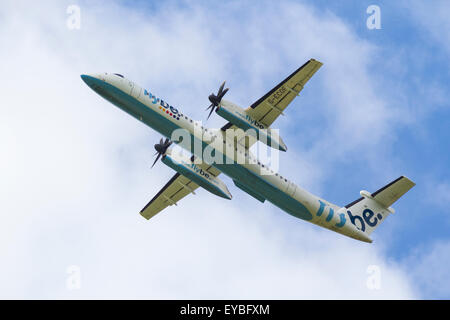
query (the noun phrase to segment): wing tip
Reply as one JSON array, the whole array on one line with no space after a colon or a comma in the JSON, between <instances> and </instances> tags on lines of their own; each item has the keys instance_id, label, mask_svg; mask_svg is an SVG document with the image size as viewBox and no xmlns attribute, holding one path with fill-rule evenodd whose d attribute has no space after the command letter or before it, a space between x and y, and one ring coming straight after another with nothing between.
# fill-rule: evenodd
<instances>
[{"instance_id":1,"label":"wing tip","mask_svg":"<svg viewBox=\"0 0 450 320\"><path fill-rule=\"evenodd\" d=\"M407 177L405 176L400 176L407 181L411 186L411 188L415 186L416 184L416 183Z\"/></svg>"},{"instance_id":2,"label":"wing tip","mask_svg":"<svg viewBox=\"0 0 450 320\"><path fill-rule=\"evenodd\" d=\"M314 58L312 58L311 57L310 62L315 62L321 66L324 64L320 61Z\"/></svg>"},{"instance_id":3,"label":"wing tip","mask_svg":"<svg viewBox=\"0 0 450 320\"><path fill-rule=\"evenodd\" d=\"M150 218L150 217L145 215L143 211L142 211L138 213L140 214L140 215L147 220L151 219Z\"/></svg>"}]
</instances>

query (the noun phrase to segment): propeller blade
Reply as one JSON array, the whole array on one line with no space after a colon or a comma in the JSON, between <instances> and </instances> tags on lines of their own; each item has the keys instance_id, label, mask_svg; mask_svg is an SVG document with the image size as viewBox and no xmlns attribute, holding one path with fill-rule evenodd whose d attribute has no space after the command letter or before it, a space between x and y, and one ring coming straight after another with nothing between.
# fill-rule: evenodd
<instances>
[{"instance_id":1,"label":"propeller blade","mask_svg":"<svg viewBox=\"0 0 450 320\"><path fill-rule=\"evenodd\" d=\"M222 94L218 96L218 97L220 101L227 92L228 92L229 88L227 88L221 93Z\"/></svg>"},{"instance_id":2,"label":"propeller blade","mask_svg":"<svg viewBox=\"0 0 450 320\"><path fill-rule=\"evenodd\" d=\"M161 155L161 153L158 153L158 155L151 167L152 169L153 167L159 159Z\"/></svg>"},{"instance_id":3,"label":"propeller blade","mask_svg":"<svg viewBox=\"0 0 450 320\"><path fill-rule=\"evenodd\" d=\"M215 95L212 93L208 98L211 103L211 105L204 111L211 109L208 115L207 119L209 119L213 111L217 110L218 107L221 102L221 100L226 93L228 92L229 88L224 89L224 88L226 81L224 81L219 88L217 95Z\"/></svg>"},{"instance_id":4,"label":"propeller blade","mask_svg":"<svg viewBox=\"0 0 450 320\"><path fill-rule=\"evenodd\" d=\"M153 167L159 159L167 150L173 142L168 138L167 137L164 141L162 137L159 143L154 145L156 151L158 151L154 154L157 155L157 156L154 162L151 167L153 168Z\"/></svg>"},{"instance_id":5,"label":"propeller blade","mask_svg":"<svg viewBox=\"0 0 450 320\"><path fill-rule=\"evenodd\" d=\"M225 84L225 80L221 85L217 94L217 96L221 96L219 95L221 94Z\"/></svg>"},{"instance_id":6,"label":"propeller blade","mask_svg":"<svg viewBox=\"0 0 450 320\"><path fill-rule=\"evenodd\" d=\"M209 119L211 115L214 110L214 108L211 108L211 110L208 115L207 120Z\"/></svg>"}]
</instances>

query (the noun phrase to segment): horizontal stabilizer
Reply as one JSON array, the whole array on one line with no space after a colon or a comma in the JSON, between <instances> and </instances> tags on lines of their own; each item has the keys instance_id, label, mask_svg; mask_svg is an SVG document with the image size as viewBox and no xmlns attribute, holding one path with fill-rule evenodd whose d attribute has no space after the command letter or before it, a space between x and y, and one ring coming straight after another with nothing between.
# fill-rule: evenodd
<instances>
[{"instance_id":1,"label":"horizontal stabilizer","mask_svg":"<svg viewBox=\"0 0 450 320\"><path fill-rule=\"evenodd\" d=\"M396 201L416 184L404 176L402 176L387 185L372 193L370 193L364 190L360 192L361 197L344 207L351 222L361 231L369 235L394 211L390 206Z\"/></svg>"},{"instance_id":2,"label":"horizontal stabilizer","mask_svg":"<svg viewBox=\"0 0 450 320\"><path fill-rule=\"evenodd\" d=\"M378 202L384 206L389 207L408 191L415 186L415 183L406 177L402 176L378 190L372 193L372 197Z\"/></svg>"}]
</instances>

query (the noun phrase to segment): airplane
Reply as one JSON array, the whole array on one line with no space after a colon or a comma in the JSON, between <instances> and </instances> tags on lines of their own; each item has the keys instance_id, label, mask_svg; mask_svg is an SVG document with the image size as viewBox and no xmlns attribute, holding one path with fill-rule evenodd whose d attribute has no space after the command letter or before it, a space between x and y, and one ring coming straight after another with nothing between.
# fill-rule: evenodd
<instances>
[{"instance_id":1,"label":"airplane","mask_svg":"<svg viewBox=\"0 0 450 320\"><path fill-rule=\"evenodd\" d=\"M245 109L223 98L229 89L221 85L218 92L209 96L210 105L208 118L214 112L229 122L219 129L207 128L190 118L162 99L118 73L82 74L81 78L90 88L108 101L166 137L155 144L156 159L153 165L161 158L162 162L177 172L139 213L145 218L150 219L168 206L177 205L180 200L200 187L224 199L233 199L226 185L218 176L222 173L231 178L237 187L261 202L268 201L293 216L360 241L371 243L371 233L395 210L390 206L416 184L405 176L401 176L373 193L362 190L358 199L344 206L333 204L303 189L290 180L264 165L249 150L251 146L260 141L275 149L286 152L286 144L271 126L280 115L284 115L285 109L300 93L305 85L322 65L318 60L310 59L258 100ZM236 136L232 139L227 139L227 132L241 129L256 132L252 138ZM189 155L175 152L170 148L173 142L189 152ZM203 157L207 149L219 161L205 161ZM179 130L187 134L178 139L171 138ZM194 144L201 147L192 148ZM231 151L225 152L224 147Z\"/></svg>"}]
</instances>

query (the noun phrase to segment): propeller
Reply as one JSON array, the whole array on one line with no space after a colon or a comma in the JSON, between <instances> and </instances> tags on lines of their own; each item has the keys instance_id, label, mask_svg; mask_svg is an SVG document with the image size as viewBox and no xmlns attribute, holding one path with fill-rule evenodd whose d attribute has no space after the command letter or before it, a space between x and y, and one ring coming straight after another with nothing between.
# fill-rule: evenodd
<instances>
[{"instance_id":1,"label":"propeller","mask_svg":"<svg viewBox=\"0 0 450 320\"><path fill-rule=\"evenodd\" d=\"M155 144L154 147L157 152L154 154L157 155L157 156L154 162L151 167L153 168L153 167L159 159L162 154L164 154L172 143L167 137L165 141L163 141L163 138L161 138L159 143Z\"/></svg>"},{"instance_id":2,"label":"propeller","mask_svg":"<svg viewBox=\"0 0 450 320\"><path fill-rule=\"evenodd\" d=\"M211 111L210 111L207 119L209 119L209 118L214 110L218 107L223 97L227 92L230 89L228 88L224 89L225 84L225 80L220 87L218 92L217 95L214 95L213 92L210 96L209 94L209 100L211 103L211 105L205 110L211 109Z\"/></svg>"}]
</instances>

